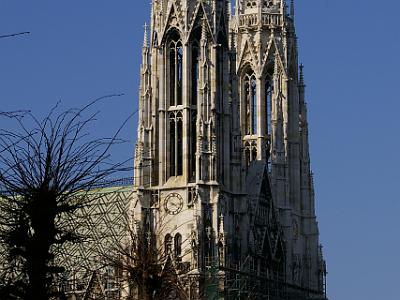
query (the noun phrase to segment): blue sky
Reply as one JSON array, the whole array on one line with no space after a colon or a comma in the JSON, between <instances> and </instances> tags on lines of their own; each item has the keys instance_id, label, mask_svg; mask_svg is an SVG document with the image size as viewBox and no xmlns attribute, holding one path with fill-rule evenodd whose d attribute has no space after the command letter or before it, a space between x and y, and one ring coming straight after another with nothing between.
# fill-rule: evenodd
<instances>
[{"instance_id":1,"label":"blue sky","mask_svg":"<svg viewBox=\"0 0 400 300\"><path fill-rule=\"evenodd\" d=\"M328 285L330 300L398 300L398 281L400 277L399 198L400 143L399 102L400 39L398 20L400 2L393 0L384 1L360 0L297 0L296 17L301 61L305 64L310 124L312 165L315 176L318 216L320 224L321 240L324 245L329 270ZM137 106L139 68L143 33L143 23L149 19L150 1L114 0L57 1L53 0L0 0L0 35L14 32L31 31L31 35L0 40L0 110L31 109L38 115L45 113L60 99L63 107L81 106L98 97L121 92L126 95L101 105L102 112L96 130L98 134L110 135ZM114 154L122 159L131 156L136 133L136 120L131 120L122 135L131 141Z\"/></svg>"}]
</instances>

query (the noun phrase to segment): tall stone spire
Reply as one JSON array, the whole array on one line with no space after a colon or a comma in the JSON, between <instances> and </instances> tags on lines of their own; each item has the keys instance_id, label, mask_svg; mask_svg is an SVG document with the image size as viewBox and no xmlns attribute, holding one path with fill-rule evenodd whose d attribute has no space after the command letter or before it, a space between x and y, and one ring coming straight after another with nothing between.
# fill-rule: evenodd
<instances>
[{"instance_id":1,"label":"tall stone spire","mask_svg":"<svg viewBox=\"0 0 400 300\"><path fill-rule=\"evenodd\" d=\"M290 16L292 19L293 20L294 20L295 14L295 7L294 0L291 0L290 9Z\"/></svg>"},{"instance_id":2,"label":"tall stone spire","mask_svg":"<svg viewBox=\"0 0 400 300\"><path fill-rule=\"evenodd\" d=\"M299 67L300 71L299 80L299 84L304 86L304 65L302 64L301 63Z\"/></svg>"}]
</instances>

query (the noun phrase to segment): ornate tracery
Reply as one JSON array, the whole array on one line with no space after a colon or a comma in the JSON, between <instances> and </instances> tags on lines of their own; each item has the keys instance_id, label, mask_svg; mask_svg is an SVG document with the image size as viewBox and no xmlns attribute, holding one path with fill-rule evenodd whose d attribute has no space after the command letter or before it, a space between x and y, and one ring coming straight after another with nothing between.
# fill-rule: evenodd
<instances>
[{"instance_id":1,"label":"ornate tracery","mask_svg":"<svg viewBox=\"0 0 400 300\"><path fill-rule=\"evenodd\" d=\"M200 53L200 41L199 43L200 35L199 28L194 31L192 40L190 44L191 45L190 52L191 67L190 79L191 83L190 104L190 114L189 135L190 137L188 142L189 146L189 181L193 182L196 178L196 162L197 140L197 116L198 112L197 107L198 102L199 84Z\"/></svg>"},{"instance_id":2,"label":"ornate tracery","mask_svg":"<svg viewBox=\"0 0 400 300\"><path fill-rule=\"evenodd\" d=\"M183 112L177 107L183 104L183 47L180 34L177 29L172 28L169 33L166 45L167 49L167 73L165 78L167 85L169 104L168 125L169 131L167 142L169 169L169 176L179 176L183 174Z\"/></svg>"},{"instance_id":3,"label":"ornate tracery","mask_svg":"<svg viewBox=\"0 0 400 300\"><path fill-rule=\"evenodd\" d=\"M165 255L170 255L172 251L172 236L169 234L167 234L164 239L164 249Z\"/></svg>"},{"instance_id":4,"label":"ornate tracery","mask_svg":"<svg viewBox=\"0 0 400 300\"><path fill-rule=\"evenodd\" d=\"M245 121L244 130L246 135L253 135L257 134L257 82L256 77L254 71L250 70L244 75L243 84L243 100L245 112L244 121Z\"/></svg>"},{"instance_id":5,"label":"ornate tracery","mask_svg":"<svg viewBox=\"0 0 400 300\"><path fill-rule=\"evenodd\" d=\"M271 219L273 215L279 214L262 203L257 208L257 200L264 200L274 194L278 205L284 204L285 209L295 201L307 202L312 191L303 191L299 199L288 201L286 191L293 186L298 189L297 182L288 180L293 162L298 160L298 150L307 145L306 138L291 144L300 132L297 127L296 110L289 111L294 103L302 105L303 92L297 97L298 88L295 71L286 75L286 66L296 68L297 61L294 35L283 35L291 26L284 0L237 0L236 16L229 15L224 1L170 1L164 0L154 12L154 31L160 33L159 44L151 49L152 72L148 75L152 93L152 124L155 129L155 135L144 142L159 145L154 151L160 165L158 185L151 186L161 193L179 192L185 197L185 208L177 218L168 216L177 227L194 213L194 217L188 226L172 229L165 243L160 238L160 247L165 246L175 266L206 272L218 266L231 268L226 274L225 282L220 282L218 286L223 286L227 295L232 299L238 297L238 290L257 291L260 295L277 296L283 289L280 284L290 280L291 273L287 271L292 258L286 254L278 222ZM215 226L220 212L209 207L216 199L215 186L233 195L227 206L220 227ZM250 182L269 181L274 189L267 194L253 188L246 180L254 175ZM197 295L203 283L191 275L185 286L192 287L191 295ZM242 218L241 213L246 205L253 211ZM226 245L219 237L227 230ZM258 282L253 276L256 272L265 280ZM290 234L288 240L289 250L293 249ZM309 176L306 171L301 170L305 181ZM284 164L286 156L290 159L287 168ZM183 236L191 241L181 243ZM245 239L248 229L251 234ZM190 279L198 283L192 285ZM301 249L301 253L309 250Z\"/></svg>"},{"instance_id":6,"label":"ornate tracery","mask_svg":"<svg viewBox=\"0 0 400 300\"><path fill-rule=\"evenodd\" d=\"M272 100L274 88L272 77L268 74L265 78L265 91L264 89L265 95L265 122L266 126L265 131L266 129L266 134L271 134L271 120L272 104Z\"/></svg>"},{"instance_id":7,"label":"ornate tracery","mask_svg":"<svg viewBox=\"0 0 400 300\"><path fill-rule=\"evenodd\" d=\"M174 250L175 258L178 259L181 257L182 253L182 235L179 233L177 233L174 238Z\"/></svg>"},{"instance_id":8,"label":"ornate tracery","mask_svg":"<svg viewBox=\"0 0 400 300\"><path fill-rule=\"evenodd\" d=\"M169 162L170 176L179 176L183 174L183 116L181 111L173 111L169 113Z\"/></svg>"},{"instance_id":9,"label":"ornate tracery","mask_svg":"<svg viewBox=\"0 0 400 300\"><path fill-rule=\"evenodd\" d=\"M169 81L169 106L175 106L182 105L182 101L183 69L183 49L181 39L179 34L177 30L173 29L170 35L170 39L168 45L168 68L169 66L167 77Z\"/></svg>"},{"instance_id":10,"label":"ornate tracery","mask_svg":"<svg viewBox=\"0 0 400 300\"><path fill-rule=\"evenodd\" d=\"M244 151L246 163L246 166L249 166L251 162L257 160L257 144L255 141L249 142L251 141L246 141L244 147Z\"/></svg>"}]
</instances>

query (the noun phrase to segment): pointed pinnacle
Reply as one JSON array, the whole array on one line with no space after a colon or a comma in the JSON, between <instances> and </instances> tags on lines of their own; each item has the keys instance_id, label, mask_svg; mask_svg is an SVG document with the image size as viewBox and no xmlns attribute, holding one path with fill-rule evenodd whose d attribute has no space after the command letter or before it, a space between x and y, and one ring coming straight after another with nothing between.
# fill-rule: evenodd
<instances>
[{"instance_id":1,"label":"pointed pinnacle","mask_svg":"<svg viewBox=\"0 0 400 300\"><path fill-rule=\"evenodd\" d=\"M207 24L206 20L206 16L204 16L202 21L202 25L201 40L206 41L207 39L207 27L206 29Z\"/></svg>"},{"instance_id":2,"label":"pointed pinnacle","mask_svg":"<svg viewBox=\"0 0 400 300\"><path fill-rule=\"evenodd\" d=\"M278 52L276 51L274 55L274 74L277 75L278 73L279 68L279 64L278 59L280 58Z\"/></svg>"},{"instance_id":3,"label":"pointed pinnacle","mask_svg":"<svg viewBox=\"0 0 400 300\"><path fill-rule=\"evenodd\" d=\"M147 33L148 26L146 22L143 27L144 27L144 34L143 47L148 47L148 31Z\"/></svg>"},{"instance_id":4,"label":"pointed pinnacle","mask_svg":"<svg viewBox=\"0 0 400 300\"><path fill-rule=\"evenodd\" d=\"M304 84L304 65L302 64L301 63L299 67L300 69L300 84Z\"/></svg>"},{"instance_id":5,"label":"pointed pinnacle","mask_svg":"<svg viewBox=\"0 0 400 300\"><path fill-rule=\"evenodd\" d=\"M290 15L290 16L292 19L293 20L294 20L295 14L295 9L294 0L291 0Z\"/></svg>"}]
</instances>

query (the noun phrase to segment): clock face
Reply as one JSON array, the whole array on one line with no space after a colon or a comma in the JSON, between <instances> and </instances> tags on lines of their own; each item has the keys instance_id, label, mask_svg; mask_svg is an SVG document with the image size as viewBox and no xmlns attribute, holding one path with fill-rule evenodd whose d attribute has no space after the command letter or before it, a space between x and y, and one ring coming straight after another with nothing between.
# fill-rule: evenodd
<instances>
[{"instance_id":1,"label":"clock face","mask_svg":"<svg viewBox=\"0 0 400 300\"><path fill-rule=\"evenodd\" d=\"M182 196L176 193L171 193L165 198L164 205L165 210L168 214L175 215L177 214L182 210L183 206L183 201Z\"/></svg>"}]
</instances>

